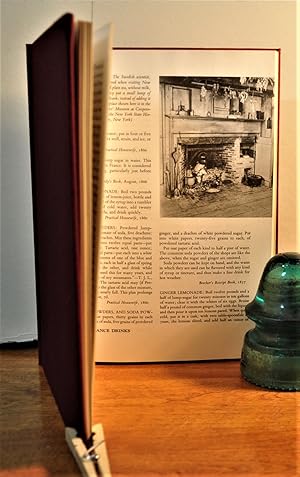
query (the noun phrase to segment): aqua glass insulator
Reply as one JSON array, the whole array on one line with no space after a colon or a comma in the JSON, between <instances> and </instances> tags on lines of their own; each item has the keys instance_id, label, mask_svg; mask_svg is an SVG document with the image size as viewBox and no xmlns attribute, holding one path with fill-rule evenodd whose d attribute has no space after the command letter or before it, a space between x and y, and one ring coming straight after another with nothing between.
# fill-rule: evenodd
<instances>
[{"instance_id":1,"label":"aqua glass insulator","mask_svg":"<svg viewBox=\"0 0 300 477\"><path fill-rule=\"evenodd\" d=\"M270 259L265 268L254 300L247 305L245 311L249 319L255 322L255 328L247 332L245 336L241 360L241 373L245 379L257 385L268 388L282 390L300 390L300 254L288 252L276 255Z\"/></svg>"}]
</instances>

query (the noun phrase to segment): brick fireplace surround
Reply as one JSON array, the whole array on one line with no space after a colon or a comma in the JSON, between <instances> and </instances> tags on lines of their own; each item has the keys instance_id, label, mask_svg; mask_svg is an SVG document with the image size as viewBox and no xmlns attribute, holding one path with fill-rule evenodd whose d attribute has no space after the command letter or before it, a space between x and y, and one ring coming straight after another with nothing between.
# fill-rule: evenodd
<instances>
[{"instance_id":1,"label":"brick fireplace surround","mask_svg":"<svg viewBox=\"0 0 300 477\"><path fill-rule=\"evenodd\" d=\"M163 142L162 146L163 156L163 171L168 170L170 190L174 191L176 184L174 165L174 153L179 146L182 152L177 166L180 170L184 186L186 171L194 168L197 161L201 156L208 158L215 157L222 162L223 177L233 183L241 183L246 168L251 168L252 172L263 175L267 185L271 185L271 158L272 150L270 138L266 140L263 136L264 121L255 119L206 118L194 116L165 115L163 123ZM250 155L245 152L247 148L251 151ZM214 167L213 161L208 167Z\"/></svg>"}]
</instances>

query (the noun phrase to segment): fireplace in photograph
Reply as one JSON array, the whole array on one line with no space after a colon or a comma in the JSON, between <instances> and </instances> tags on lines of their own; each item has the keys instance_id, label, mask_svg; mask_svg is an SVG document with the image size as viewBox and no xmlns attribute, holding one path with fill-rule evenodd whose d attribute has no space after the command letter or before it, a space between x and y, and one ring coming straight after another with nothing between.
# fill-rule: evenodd
<instances>
[{"instance_id":1,"label":"fireplace in photograph","mask_svg":"<svg viewBox=\"0 0 300 477\"><path fill-rule=\"evenodd\" d=\"M204 137L193 136L177 137L177 142L172 155L174 163L174 190L177 190L177 194L186 190L187 188L200 187L205 190L227 184L241 183L245 174L245 168L255 173L255 149L256 137L253 135L245 137L235 136L226 137L222 136Z\"/></svg>"}]
</instances>

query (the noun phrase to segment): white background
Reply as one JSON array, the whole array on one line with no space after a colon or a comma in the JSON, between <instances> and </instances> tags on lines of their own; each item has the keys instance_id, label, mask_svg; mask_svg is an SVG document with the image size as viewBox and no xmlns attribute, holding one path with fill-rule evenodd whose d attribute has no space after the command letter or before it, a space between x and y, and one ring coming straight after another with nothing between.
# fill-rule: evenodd
<instances>
[{"instance_id":1,"label":"white background","mask_svg":"<svg viewBox=\"0 0 300 477\"><path fill-rule=\"evenodd\" d=\"M294 228L294 232L279 236L280 251L295 250L298 244L294 226L297 215L296 207L297 199L295 190L296 182L296 68L296 0L229 1L147 0L74 1L60 0L1 0L1 7L1 307L0 342L30 340L36 338L36 315L30 170L25 45L32 42L62 14L68 11L83 20L93 20L96 28L113 21L115 27L114 46L184 47L269 48L281 48L280 144L279 199L285 205L279 216L280 229Z\"/></svg>"}]
</instances>

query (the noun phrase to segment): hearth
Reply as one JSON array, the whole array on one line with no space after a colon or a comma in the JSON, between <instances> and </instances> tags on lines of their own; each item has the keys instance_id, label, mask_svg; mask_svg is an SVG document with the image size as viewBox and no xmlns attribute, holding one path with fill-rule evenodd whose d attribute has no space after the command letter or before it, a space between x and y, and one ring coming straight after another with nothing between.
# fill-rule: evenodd
<instances>
[{"instance_id":1,"label":"hearth","mask_svg":"<svg viewBox=\"0 0 300 477\"><path fill-rule=\"evenodd\" d=\"M176 146L172 154L173 164L173 187L166 191L167 195L178 197L187 192L187 189L196 187L202 191L206 191L213 188L217 188L224 184L228 184L241 183L245 173L245 169L255 172L255 144L256 140L255 136L251 137L243 138L235 136L226 137L220 136L208 137L194 136L182 136L178 137Z\"/></svg>"}]
</instances>

